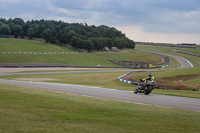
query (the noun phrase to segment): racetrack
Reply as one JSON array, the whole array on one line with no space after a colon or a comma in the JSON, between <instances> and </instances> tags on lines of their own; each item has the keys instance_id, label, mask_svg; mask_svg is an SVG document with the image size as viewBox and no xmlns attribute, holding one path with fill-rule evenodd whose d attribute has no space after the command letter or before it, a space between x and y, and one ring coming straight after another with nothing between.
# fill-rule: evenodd
<instances>
[{"instance_id":1,"label":"racetrack","mask_svg":"<svg viewBox=\"0 0 200 133\"><path fill-rule=\"evenodd\" d=\"M166 107L183 109L196 111L200 111L200 99L181 97L174 96L160 95L152 94L148 95L140 94L134 94L133 91L127 91L111 89L102 88L85 86L76 85L64 84L55 83L37 82L8 80L0 79L0 83L12 85L20 86L50 91L63 93L74 94L92 97L110 99L121 101L130 102L134 103L151 105L160 106Z\"/></svg>"},{"instance_id":2,"label":"racetrack","mask_svg":"<svg viewBox=\"0 0 200 133\"><path fill-rule=\"evenodd\" d=\"M164 55L172 57L178 60L181 65L178 69L185 68L192 68L193 67L192 63L191 63L186 59L182 57L174 55L161 53L157 52L149 51L145 50L137 49L138 50L146 52L158 54L158 55L161 54L159 55Z\"/></svg>"},{"instance_id":3,"label":"racetrack","mask_svg":"<svg viewBox=\"0 0 200 133\"><path fill-rule=\"evenodd\" d=\"M147 96L142 94L138 94L136 95L131 91L126 91L111 89L100 88L96 87L82 86L76 85L62 84L54 83L36 82L18 81L12 80L8 80L0 79L0 83L5 84L20 86L33 88L38 89L51 91L63 93L74 94L88 96L93 97L110 99L122 101L131 102L141 104L145 104L159 106L174 108L185 109L187 110L200 111L200 99L181 97L162 95L151 94ZM0 76L7 75L15 75L34 74L43 74L64 73L82 73L87 72L88 74L88 71L68 71L70 72L45 72L25 73L0 73ZM188 68L192 67L191 63L187 62L184 58L177 56L169 55L167 56L172 56L178 60L180 62L181 66L180 68ZM129 71L133 71L131 70L103 70L101 71L89 71L90 72L107 72L122 71L126 72ZM148 70L146 71L150 71L152 70Z\"/></svg>"}]
</instances>

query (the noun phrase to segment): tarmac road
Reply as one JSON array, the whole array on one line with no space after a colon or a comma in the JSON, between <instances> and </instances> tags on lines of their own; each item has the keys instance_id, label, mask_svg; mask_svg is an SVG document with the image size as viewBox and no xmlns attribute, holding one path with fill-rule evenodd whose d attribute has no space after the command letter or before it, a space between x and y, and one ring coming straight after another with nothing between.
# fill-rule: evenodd
<instances>
[{"instance_id":1,"label":"tarmac road","mask_svg":"<svg viewBox=\"0 0 200 133\"><path fill-rule=\"evenodd\" d=\"M149 51L145 50L137 49L138 50L147 52L152 53L163 55L170 56L178 60L181 65L178 69L185 68L192 68L193 67L192 63L191 63L186 59L182 57L174 55L161 53L157 52Z\"/></svg>"},{"instance_id":2,"label":"tarmac road","mask_svg":"<svg viewBox=\"0 0 200 133\"><path fill-rule=\"evenodd\" d=\"M186 59L182 57L169 54L164 54L162 55L170 56L178 60L181 65L179 68L179 69L184 68L192 68L193 67L192 63L191 63ZM158 53L156 54L160 54L162 53Z\"/></svg>"},{"instance_id":3,"label":"tarmac road","mask_svg":"<svg viewBox=\"0 0 200 133\"><path fill-rule=\"evenodd\" d=\"M64 84L54 83L38 82L22 81L8 80L0 79L0 83L12 85L20 86L38 89L42 90L46 90L56 92L72 94L87 96L92 97L102 98L115 100L128 102L151 105L167 107L172 108L176 108L183 109L187 110L200 111L200 99L182 97L172 96L163 95L149 94L150 95L139 94L135 95L133 91L127 91L111 89L102 88L85 86L76 85Z\"/></svg>"}]
</instances>

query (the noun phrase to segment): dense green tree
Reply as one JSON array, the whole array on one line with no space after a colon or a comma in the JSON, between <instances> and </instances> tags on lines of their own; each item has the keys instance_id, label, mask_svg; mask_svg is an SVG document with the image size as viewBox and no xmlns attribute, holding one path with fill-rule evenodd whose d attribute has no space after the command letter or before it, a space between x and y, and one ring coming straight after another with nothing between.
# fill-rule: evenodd
<instances>
[{"instance_id":1,"label":"dense green tree","mask_svg":"<svg viewBox=\"0 0 200 133\"><path fill-rule=\"evenodd\" d=\"M59 33L58 40L61 42L59 43L67 44L69 42L68 37L68 32L66 31L61 31L61 33Z\"/></svg>"},{"instance_id":2,"label":"dense green tree","mask_svg":"<svg viewBox=\"0 0 200 133\"><path fill-rule=\"evenodd\" d=\"M125 47L129 48L133 48L134 50L135 46L135 42L132 40L128 40L129 44L128 42L128 46Z\"/></svg>"},{"instance_id":3,"label":"dense green tree","mask_svg":"<svg viewBox=\"0 0 200 133\"><path fill-rule=\"evenodd\" d=\"M94 45L91 41L87 40L85 40L84 44L84 48L88 50L89 52L94 49Z\"/></svg>"},{"instance_id":4,"label":"dense green tree","mask_svg":"<svg viewBox=\"0 0 200 133\"><path fill-rule=\"evenodd\" d=\"M70 42L70 41L73 36L77 36L77 34L74 30L70 30L67 34L67 38L69 42Z\"/></svg>"},{"instance_id":5,"label":"dense green tree","mask_svg":"<svg viewBox=\"0 0 200 133\"><path fill-rule=\"evenodd\" d=\"M102 38L97 38L97 43L95 45L95 49L98 50L102 50L104 47L103 41L104 42Z\"/></svg>"},{"instance_id":6,"label":"dense green tree","mask_svg":"<svg viewBox=\"0 0 200 133\"><path fill-rule=\"evenodd\" d=\"M109 38L105 38L105 42L106 42L105 46L111 49L114 45L113 41L111 41L113 40Z\"/></svg>"},{"instance_id":7,"label":"dense green tree","mask_svg":"<svg viewBox=\"0 0 200 133\"><path fill-rule=\"evenodd\" d=\"M0 27L0 34L2 34L9 35L11 31L10 32L10 28L9 25L5 24L2 24Z\"/></svg>"},{"instance_id":8,"label":"dense green tree","mask_svg":"<svg viewBox=\"0 0 200 133\"><path fill-rule=\"evenodd\" d=\"M117 47L121 49L124 48L124 44L123 46L124 42L124 39L122 38L117 38L114 40L114 44L116 48Z\"/></svg>"},{"instance_id":9,"label":"dense green tree","mask_svg":"<svg viewBox=\"0 0 200 133\"><path fill-rule=\"evenodd\" d=\"M16 25L20 25L23 26L24 24L24 20L20 18L16 18L11 21Z\"/></svg>"},{"instance_id":10,"label":"dense green tree","mask_svg":"<svg viewBox=\"0 0 200 133\"><path fill-rule=\"evenodd\" d=\"M21 25L15 25L13 31L13 35L14 33L15 38L18 38L18 36L21 36L23 32L22 27Z\"/></svg>"},{"instance_id":11,"label":"dense green tree","mask_svg":"<svg viewBox=\"0 0 200 133\"><path fill-rule=\"evenodd\" d=\"M43 39L45 39L46 42L49 43L47 42L52 42L53 32L51 29L47 29L43 31L42 35Z\"/></svg>"},{"instance_id":12,"label":"dense green tree","mask_svg":"<svg viewBox=\"0 0 200 133\"><path fill-rule=\"evenodd\" d=\"M76 47L77 47L77 41L80 39L78 37L74 36L73 36L70 41L71 46Z\"/></svg>"},{"instance_id":13,"label":"dense green tree","mask_svg":"<svg viewBox=\"0 0 200 133\"><path fill-rule=\"evenodd\" d=\"M76 46L77 44L77 48L83 49L84 47L84 42L85 44L84 40L80 39L78 40Z\"/></svg>"},{"instance_id":14,"label":"dense green tree","mask_svg":"<svg viewBox=\"0 0 200 133\"><path fill-rule=\"evenodd\" d=\"M28 35L29 39L33 39L32 38L34 34L34 29L33 28L29 28L27 31L27 37Z\"/></svg>"},{"instance_id":15,"label":"dense green tree","mask_svg":"<svg viewBox=\"0 0 200 133\"><path fill-rule=\"evenodd\" d=\"M10 34L13 35L14 35L14 30L15 24L11 22L11 23L8 24L10 28L10 32L11 30Z\"/></svg>"},{"instance_id":16,"label":"dense green tree","mask_svg":"<svg viewBox=\"0 0 200 133\"><path fill-rule=\"evenodd\" d=\"M92 37L88 39L93 45L94 49L98 50L97 44L99 43L97 38L93 37Z\"/></svg>"}]
</instances>

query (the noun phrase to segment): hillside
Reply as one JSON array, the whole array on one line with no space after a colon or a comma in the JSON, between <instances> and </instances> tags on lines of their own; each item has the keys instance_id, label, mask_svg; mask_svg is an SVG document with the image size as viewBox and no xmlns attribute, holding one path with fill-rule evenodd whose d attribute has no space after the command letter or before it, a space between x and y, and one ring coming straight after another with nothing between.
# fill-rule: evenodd
<instances>
[{"instance_id":1,"label":"hillside","mask_svg":"<svg viewBox=\"0 0 200 133\"><path fill-rule=\"evenodd\" d=\"M0 38L0 52L79 52L76 50L65 47L60 46L53 44L46 44L45 42L32 40L18 39L12 39Z\"/></svg>"},{"instance_id":2,"label":"hillside","mask_svg":"<svg viewBox=\"0 0 200 133\"><path fill-rule=\"evenodd\" d=\"M59 46L52 44L48 44L48 45L44 42L37 42L33 40L17 39L10 39L0 38L0 63L58 63L65 64L71 66L78 66L97 67L97 65L100 65L100 67L120 67L120 66L109 61L110 60L122 60L129 61L142 62L151 63L160 62L160 57L155 55L143 52L140 52L136 50L126 51L126 50L119 52L99 52L85 53L69 48ZM150 56L155 57L150 60Z\"/></svg>"}]
</instances>

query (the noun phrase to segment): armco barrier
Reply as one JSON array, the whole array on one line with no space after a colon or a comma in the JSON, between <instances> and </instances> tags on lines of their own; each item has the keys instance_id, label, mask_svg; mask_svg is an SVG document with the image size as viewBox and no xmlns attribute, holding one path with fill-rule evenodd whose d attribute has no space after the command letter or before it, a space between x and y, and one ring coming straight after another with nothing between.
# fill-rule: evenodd
<instances>
[{"instance_id":1,"label":"armco barrier","mask_svg":"<svg viewBox=\"0 0 200 133\"><path fill-rule=\"evenodd\" d=\"M128 73L123 75L119 77L118 78L119 81L124 82L129 84L133 84L133 82L131 81L126 80L122 79L122 78L130 73L131 72Z\"/></svg>"},{"instance_id":2,"label":"armco barrier","mask_svg":"<svg viewBox=\"0 0 200 133\"><path fill-rule=\"evenodd\" d=\"M171 65L162 65L161 68L169 67Z\"/></svg>"}]
</instances>

